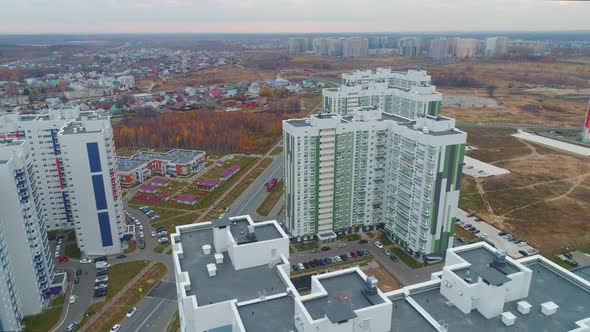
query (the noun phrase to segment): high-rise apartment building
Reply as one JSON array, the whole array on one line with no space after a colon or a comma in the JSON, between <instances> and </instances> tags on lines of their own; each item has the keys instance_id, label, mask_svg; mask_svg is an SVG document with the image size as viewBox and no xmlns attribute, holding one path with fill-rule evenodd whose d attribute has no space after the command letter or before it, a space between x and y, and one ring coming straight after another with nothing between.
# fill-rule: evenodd
<instances>
[{"instance_id":1,"label":"high-rise apartment building","mask_svg":"<svg viewBox=\"0 0 590 332\"><path fill-rule=\"evenodd\" d=\"M422 51L423 43L422 39L415 37L403 37L398 40L398 47L400 55L405 56L418 56L422 55Z\"/></svg>"},{"instance_id":2,"label":"high-rise apartment building","mask_svg":"<svg viewBox=\"0 0 590 332\"><path fill-rule=\"evenodd\" d=\"M368 40L369 45L369 49L379 49L388 48L387 41L388 43L388 37L384 36L380 36L378 37L369 37Z\"/></svg>"},{"instance_id":3,"label":"high-rise apartment building","mask_svg":"<svg viewBox=\"0 0 590 332\"><path fill-rule=\"evenodd\" d=\"M342 43L343 51L343 57L367 57L369 48L368 43L368 39L364 38L346 38L348 39L343 39Z\"/></svg>"},{"instance_id":4,"label":"high-rise apartment building","mask_svg":"<svg viewBox=\"0 0 590 332\"><path fill-rule=\"evenodd\" d=\"M26 138L30 147L35 179L40 196L41 210L48 229L75 229L79 246L84 255L100 255L117 253L121 251L120 239L124 222L124 216L111 125L109 116L100 116L94 112L81 112L75 108L65 110L51 110L46 114L33 115L7 114L0 115L0 132L5 137ZM73 124L83 127L84 136L76 129L75 133ZM97 179L99 174L104 179L102 187ZM94 143L82 146L81 142ZM95 165L100 162L100 169Z\"/></svg>"},{"instance_id":5,"label":"high-rise apartment building","mask_svg":"<svg viewBox=\"0 0 590 332\"><path fill-rule=\"evenodd\" d=\"M378 68L375 70L358 70L354 72L344 73L342 75L342 85L361 85L366 86L372 82L387 82L390 87L408 89L412 86L426 86L431 84L431 77L425 70L409 70L405 72L392 71L391 68Z\"/></svg>"},{"instance_id":6,"label":"high-rise apartment building","mask_svg":"<svg viewBox=\"0 0 590 332\"><path fill-rule=\"evenodd\" d=\"M333 113L341 115L347 115L359 107L364 107L371 106L382 110L385 112L413 119L425 115L439 115L442 101L442 94L435 91L435 87L431 85L424 86L416 85L409 86L410 89L390 87L387 82L372 82L365 85L346 85L339 88L331 88L323 89L322 93L323 97L323 113Z\"/></svg>"},{"instance_id":7,"label":"high-rise apartment building","mask_svg":"<svg viewBox=\"0 0 590 332\"><path fill-rule=\"evenodd\" d=\"M452 246L454 230L454 212L458 205L459 189L466 135L454 128L454 120L439 116L424 116L413 120L370 108L358 108L352 115L320 114L308 118L283 121L284 166L285 182L284 192L286 223L292 235L300 239L317 236L321 241L335 238L337 233L383 224L387 233L409 252L417 256L442 251Z\"/></svg>"},{"instance_id":8,"label":"high-rise apartment building","mask_svg":"<svg viewBox=\"0 0 590 332\"><path fill-rule=\"evenodd\" d=\"M460 58L470 58L475 56L477 51L477 49L479 42L477 39L469 38L459 38L461 39L457 39L456 46L456 56Z\"/></svg>"},{"instance_id":9,"label":"high-rise apartment building","mask_svg":"<svg viewBox=\"0 0 590 332\"><path fill-rule=\"evenodd\" d=\"M491 57L505 55L507 52L507 45L508 41L506 37L487 37L485 44L485 53L484 51L485 56Z\"/></svg>"},{"instance_id":10,"label":"high-rise apartment building","mask_svg":"<svg viewBox=\"0 0 590 332\"><path fill-rule=\"evenodd\" d=\"M316 55L323 56L342 56L343 52L343 38L317 38L313 40L312 44L313 46L313 50Z\"/></svg>"},{"instance_id":11,"label":"high-rise apartment building","mask_svg":"<svg viewBox=\"0 0 590 332\"><path fill-rule=\"evenodd\" d=\"M289 38L288 43L288 50L290 54L300 54L305 52L311 50L311 44L308 38Z\"/></svg>"},{"instance_id":12,"label":"high-rise apartment building","mask_svg":"<svg viewBox=\"0 0 590 332\"><path fill-rule=\"evenodd\" d=\"M38 180L35 175L34 162L30 148L26 141L19 140L0 142L0 226L0 306L0 331L20 330L20 320L24 316L37 314L41 312L46 302L45 295L53 282L55 268L51 251L48 244L46 224L42 211L41 202L42 193L39 189Z\"/></svg>"},{"instance_id":13,"label":"high-rise apartment building","mask_svg":"<svg viewBox=\"0 0 590 332\"><path fill-rule=\"evenodd\" d=\"M438 39L434 39L430 41L430 51L429 53L431 58L438 59L444 59L448 57L449 55L449 44L448 39L444 38L440 38Z\"/></svg>"}]
</instances>

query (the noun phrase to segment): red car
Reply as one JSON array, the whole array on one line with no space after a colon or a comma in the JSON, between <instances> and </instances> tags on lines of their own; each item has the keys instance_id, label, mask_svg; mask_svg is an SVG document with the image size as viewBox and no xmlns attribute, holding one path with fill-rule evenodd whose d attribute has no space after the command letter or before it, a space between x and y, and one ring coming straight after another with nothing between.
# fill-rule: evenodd
<instances>
[{"instance_id":1,"label":"red car","mask_svg":"<svg viewBox=\"0 0 590 332\"><path fill-rule=\"evenodd\" d=\"M65 256L62 255L58 257L59 261L62 262L68 262L69 260L69 258Z\"/></svg>"},{"instance_id":2,"label":"red car","mask_svg":"<svg viewBox=\"0 0 590 332\"><path fill-rule=\"evenodd\" d=\"M474 213L471 213L467 214L467 217L469 218L474 216Z\"/></svg>"}]
</instances>

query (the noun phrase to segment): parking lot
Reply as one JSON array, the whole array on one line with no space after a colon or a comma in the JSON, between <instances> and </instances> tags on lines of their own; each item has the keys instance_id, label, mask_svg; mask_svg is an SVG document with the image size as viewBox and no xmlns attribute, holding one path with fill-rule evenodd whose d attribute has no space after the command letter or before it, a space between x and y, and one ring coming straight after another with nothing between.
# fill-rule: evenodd
<instances>
[{"instance_id":1,"label":"parking lot","mask_svg":"<svg viewBox=\"0 0 590 332\"><path fill-rule=\"evenodd\" d=\"M465 228L466 225L470 225L480 232L474 234L487 242L494 245L497 248L505 251L510 256L514 258L519 258L525 256L519 251L524 251L528 255L532 255L538 253L536 249L523 242L519 243L518 244L505 238L510 234L503 235L499 235L501 231L484 221L476 221L477 217L473 216L468 217L469 213L458 208L456 217L461 220L462 224L457 226ZM461 242L457 238L456 241Z\"/></svg>"},{"instance_id":2,"label":"parking lot","mask_svg":"<svg viewBox=\"0 0 590 332\"><path fill-rule=\"evenodd\" d=\"M473 177L485 177L506 174L510 173L509 170L492 165L478 160L467 156L465 156L464 159L465 165L463 169L463 173Z\"/></svg>"}]
</instances>

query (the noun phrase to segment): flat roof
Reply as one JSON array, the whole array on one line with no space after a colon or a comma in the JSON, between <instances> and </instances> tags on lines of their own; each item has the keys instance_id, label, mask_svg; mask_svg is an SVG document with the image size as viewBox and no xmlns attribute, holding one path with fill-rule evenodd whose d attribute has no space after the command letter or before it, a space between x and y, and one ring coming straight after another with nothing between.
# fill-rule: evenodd
<instances>
[{"instance_id":1,"label":"flat roof","mask_svg":"<svg viewBox=\"0 0 590 332\"><path fill-rule=\"evenodd\" d=\"M132 170L144 164L153 160L165 160L177 164L186 164L190 162L194 159L205 153L204 151L196 150L174 149L163 153L144 151L138 153L130 157L123 157L121 156L117 157L120 171L127 172Z\"/></svg>"},{"instance_id":2,"label":"flat roof","mask_svg":"<svg viewBox=\"0 0 590 332\"><path fill-rule=\"evenodd\" d=\"M401 298L392 300L392 305L391 332L421 331L419 332L438 331L404 298Z\"/></svg>"},{"instance_id":3,"label":"flat roof","mask_svg":"<svg viewBox=\"0 0 590 332\"><path fill-rule=\"evenodd\" d=\"M297 331L294 320L294 300L290 295L238 307L238 312L246 331L267 332L284 332Z\"/></svg>"},{"instance_id":4,"label":"flat roof","mask_svg":"<svg viewBox=\"0 0 590 332\"><path fill-rule=\"evenodd\" d=\"M440 292L439 287L409 295L415 301L442 325L448 325L448 331L467 332L475 331L486 332L498 331L502 332L521 331L567 331L575 328L575 322L588 317L590 310L590 291L581 287L570 280L558 274L538 261L526 266L532 270L532 279L528 297L511 302L505 303L505 310L510 312L517 317L514 326L507 326L502 323L501 316L487 319L476 310L471 311L468 315L453 306L448 306L448 300ZM553 300L559 307L557 313L551 316L545 316L540 309L540 304ZM529 314L523 315L517 311L517 304L521 301L528 301L533 307ZM480 251L476 249L472 251Z\"/></svg>"},{"instance_id":5,"label":"flat roof","mask_svg":"<svg viewBox=\"0 0 590 332\"><path fill-rule=\"evenodd\" d=\"M571 270L571 272L586 280L590 282L590 265L586 266L584 266L576 268Z\"/></svg>"},{"instance_id":6,"label":"flat roof","mask_svg":"<svg viewBox=\"0 0 590 332\"><path fill-rule=\"evenodd\" d=\"M235 299L239 302L258 298L263 295L267 296L286 292L286 287L275 268L270 268L266 265L240 270L235 270L226 252L224 256L224 263L216 265L217 269L216 276L210 277L206 268L207 264L215 263L214 253L205 256L201 247L206 244L214 245L213 234L213 227L181 232L180 236L184 254L179 260L181 271L188 273L191 283L191 290L186 290L187 296L196 295L199 306Z\"/></svg>"},{"instance_id":7,"label":"flat roof","mask_svg":"<svg viewBox=\"0 0 590 332\"><path fill-rule=\"evenodd\" d=\"M254 224L255 237L255 241L251 241L251 240L247 238L248 231L248 227L250 224L247 219L242 219L236 220L234 219L230 225L230 230L237 244L249 243L251 242L271 240L281 238L282 236L281 234L274 224L258 225Z\"/></svg>"},{"instance_id":8,"label":"flat roof","mask_svg":"<svg viewBox=\"0 0 590 332\"><path fill-rule=\"evenodd\" d=\"M322 319L326 314L326 310L330 301L340 300L350 303L352 310L360 309L385 302L382 298L378 297L369 299L362 291L365 286L365 282L359 274L352 270L350 273L323 278L319 280L321 284L325 289L328 294L319 298L305 301L303 303L313 320Z\"/></svg>"}]
</instances>

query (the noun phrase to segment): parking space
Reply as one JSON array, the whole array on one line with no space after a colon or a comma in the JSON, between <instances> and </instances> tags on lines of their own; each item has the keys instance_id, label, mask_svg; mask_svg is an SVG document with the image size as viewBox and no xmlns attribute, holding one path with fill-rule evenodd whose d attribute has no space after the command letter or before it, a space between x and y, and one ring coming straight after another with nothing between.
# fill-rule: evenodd
<instances>
[{"instance_id":1,"label":"parking space","mask_svg":"<svg viewBox=\"0 0 590 332\"><path fill-rule=\"evenodd\" d=\"M532 255L538 253L536 249L530 246L524 241L515 238L510 234L502 232L493 226L478 218L477 216L471 215L467 212L457 208L457 213L456 217L460 219L460 221L457 226L462 227L499 249L504 250L510 256L514 258L519 258L528 255Z\"/></svg>"},{"instance_id":2,"label":"parking space","mask_svg":"<svg viewBox=\"0 0 590 332\"><path fill-rule=\"evenodd\" d=\"M478 160L467 156L464 156L464 162L463 173L470 176L475 177L485 177L506 174L510 173L509 170L492 165Z\"/></svg>"}]
</instances>

